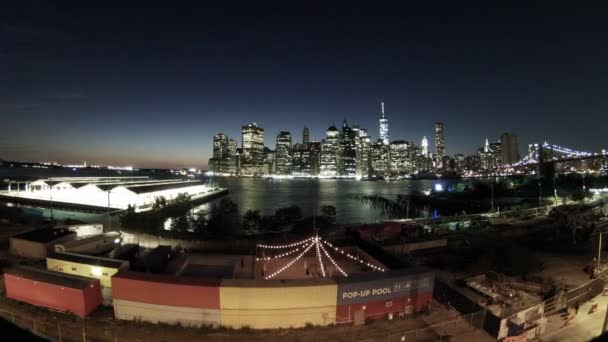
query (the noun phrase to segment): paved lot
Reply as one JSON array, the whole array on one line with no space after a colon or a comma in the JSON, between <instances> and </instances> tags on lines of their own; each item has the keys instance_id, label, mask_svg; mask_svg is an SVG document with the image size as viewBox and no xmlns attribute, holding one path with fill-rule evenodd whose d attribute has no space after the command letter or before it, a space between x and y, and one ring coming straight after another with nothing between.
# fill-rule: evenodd
<instances>
[{"instance_id":1,"label":"paved lot","mask_svg":"<svg viewBox=\"0 0 608 342\"><path fill-rule=\"evenodd\" d=\"M565 320L559 315L553 315L549 317L546 333L540 340L550 342L573 342L588 341L600 335L607 310L608 300L607 296L599 295L593 299L593 302L589 302L582 305L579 309L578 313L572 322L564 326ZM597 312L589 313L590 307L597 302L598 306Z\"/></svg>"}]
</instances>

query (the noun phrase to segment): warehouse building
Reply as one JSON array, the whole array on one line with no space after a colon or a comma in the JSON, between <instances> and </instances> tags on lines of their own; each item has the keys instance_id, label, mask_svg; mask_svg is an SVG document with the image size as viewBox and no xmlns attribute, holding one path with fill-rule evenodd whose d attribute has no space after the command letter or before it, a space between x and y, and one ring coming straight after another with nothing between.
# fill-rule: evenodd
<instances>
[{"instance_id":1,"label":"warehouse building","mask_svg":"<svg viewBox=\"0 0 608 342\"><path fill-rule=\"evenodd\" d=\"M71 313L83 317L94 311L102 302L99 280L91 278L71 275L31 267L22 266L6 269L4 275L5 290L7 297L17 300L59 311Z\"/></svg>"},{"instance_id":2,"label":"warehouse building","mask_svg":"<svg viewBox=\"0 0 608 342\"><path fill-rule=\"evenodd\" d=\"M111 277L120 271L129 269L129 262L124 260L117 260L80 254L64 253L56 253L46 257L47 269L58 272L88 277L96 278L100 280L102 297L104 305L112 305L112 286Z\"/></svg>"},{"instance_id":3,"label":"warehouse building","mask_svg":"<svg viewBox=\"0 0 608 342\"><path fill-rule=\"evenodd\" d=\"M108 232L104 233L69 241L55 245L55 252L63 252L92 255L97 255L106 253L120 246L121 240L121 234L118 232Z\"/></svg>"},{"instance_id":4,"label":"warehouse building","mask_svg":"<svg viewBox=\"0 0 608 342\"><path fill-rule=\"evenodd\" d=\"M106 177L73 177L69 178L61 178L43 179L26 183L25 190L13 189L1 195L5 197L42 202L59 202L68 205L75 205L92 207L96 208L125 209L130 205L138 209L146 209L152 206L156 199L162 197L168 200L172 200L180 194L187 194L194 200L205 196L214 190L201 181L176 179L160 180L151 179L146 177L120 177L116 178Z\"/></svg>"},{"instance_id":5,"label":"warehouse building","mask_svg":"<svg viewBox=\"0 0 608 342\"><path fill-rule=\"evenodd\" d=\"M112 285L114 298L113 303L116 318L128 320L141 320L156 323L160 322L174 324L178 323L187 326L198 326L207 325L216 326L220 325L220 300L219 291L220 279L189 277L177 277L169 275L151 274L140 272L122 271L112 277Z\"/></svg>"},{"instance_id":6,"label":"warehouse building","mask_svg":"<svg viewBox=\"0 0 608 342\"><path fill-rule=\"evenodd\" d=\"M37 230L33 230L12 236L10 239L10 250L13 255L34 259L44 260L49 253L54 253L55 245L76 239L77 234L67 229L39 229Z\"/></svg>"}]
</instances>

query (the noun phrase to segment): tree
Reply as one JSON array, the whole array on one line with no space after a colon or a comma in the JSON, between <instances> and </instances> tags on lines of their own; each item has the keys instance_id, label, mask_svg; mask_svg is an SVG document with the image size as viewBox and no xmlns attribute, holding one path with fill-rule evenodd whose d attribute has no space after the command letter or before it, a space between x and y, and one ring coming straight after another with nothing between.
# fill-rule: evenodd
<instances>
[{"instance_id":1,"label":"tree","mask_svg":"<svg viewBox=\"0 0 608 342\"><path fill-rule=\"evenodd\" d=\"M302 218L302 214L301 209L297 206L293 205L293 206L282 208L277 209L275 212L275 218L278 224L284 226L296 222Z\"/></svg>"},{"instance_id":2,"label":"tree","mask_svg":"<svg viewBox=\"0 0 608 342\"><path fill-rule=\"evenodd\" d=\"M261 215L259 210L248 210L243 216L243 226L245 230L256 230L260 228L260 226L262 219Z\"/></svg>"},{"instance_id":3,"label":"tree","mask_svg":"<svg viewBox=\"0 0 608 342\"><path fill-rule=\"evenodd\" d=\"M161 197L156 197L152 209L155 210L159 210L166 207L167 205L167 201L165 197L163 196L159 196Z\"/></svg>"},{"instance_id":4,"label":"tree","mask_svg":"<svg viewBox=\"0 0 608 342\"><path fill-rule=\"evenodd\" d=\"M225 231L233 227L237 226L238 222L238 207L231 199L227 198L223 198L214 208L210 219L208 222L207 227L211 230L216 232Z\"/></svg>"},{"instance_id":5,"label":"tree","mask_svg":"<svg viewBox=\"0 0 608 342\"><path fill-rule=\"evenodd\" d=\"M171 226L172 230L180 232L186 232L191 228L191 224L193 220L193 218L191 214L187 213L185 214L177 217L172 220L172 222Z\"/></svg>"},{"instance_id":6,"label":"tree","mask_svg":"<svg viewBox=\"0 0 608 342\"><path fill-rule=\"evenodd\" d=\"M320 210L323 218L325 220L331 224L335 224L336 220L336 209L335 207L330 205L325 205L327 206L321 206Z\"/></svg>"}]
</instances>

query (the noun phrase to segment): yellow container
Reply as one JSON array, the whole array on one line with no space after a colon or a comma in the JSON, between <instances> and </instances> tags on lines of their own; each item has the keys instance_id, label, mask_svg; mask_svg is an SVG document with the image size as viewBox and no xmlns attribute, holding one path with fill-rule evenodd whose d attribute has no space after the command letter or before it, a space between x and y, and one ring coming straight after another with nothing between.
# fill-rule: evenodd
<instances>
[{"instance_id":1,"label":"yellow container","mask_svg":"<svg viewBox=\"0 0 608 342\"><path fill-rule=\"evenodd\" d=\"M120 270L129 269L129 262L126 261L102 258L84 255L67 253L56 253L46 258L47 269L59 272L87 277L95 278L100 280L102 294L105 306L111 304L112 297L111 292L112 283L110 278Z\"/></svg>"},{"instance_id":2,"label":"yellow container","mask_svg":"<svg viewBox=\"0 0 608 342\"><path fill-rule=\"evenodd\" d=\"M333 280L289 281L256 281L227 279L222 281L220 292L221 319L222 325L237 328L247 326L255 329L301 327L308 324L319 325L330 325L335 323L337 296L337 286Z\"/></svg>"}]
</instances>

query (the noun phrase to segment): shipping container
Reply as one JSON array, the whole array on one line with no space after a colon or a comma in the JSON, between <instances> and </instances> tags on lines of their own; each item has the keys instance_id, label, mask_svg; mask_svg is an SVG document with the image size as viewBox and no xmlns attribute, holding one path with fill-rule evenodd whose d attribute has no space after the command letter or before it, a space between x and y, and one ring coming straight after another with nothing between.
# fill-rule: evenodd
<instances>
[{"instance_id":1,"label":"shipping container","mask_svg":"<svg viewBox=\"0 0 608 342\"><path fill-rule=\"evenodd\" d=\"M428 302L432 300L433 293L419 293L411 297L400 297L389 299L373 301L362 303L357 303L338 305L336 315L336 322L340 323L353 322L356 311L362 311L365 319L385 319L391 314L395 317L402 315L408 315L417 312L423 311Z\"/></svg>"},{"instance_id":2,"label":"shipping container","mask_svg":"<svg viewBox=\"0 0 608 342\"><path fill-rule=\"evenodd\" d=\"M395 316L409 314L423 310L432 299L434 282L434 276L432 272L423 268L412 268L410 269L382 272L355 274L346 278L337 279L338 291L336 318L336 323L353 322L356 312L360 311L366 319L376 319L387 318L391 313Z\"/></svg>"},{"instance_id":3,"label":"shipping container","mask_svg":"<svg viewBox=\"0 0 608 342\"><path fill-rule=\"evenodd\" d=\"M220 279L214 279L194 277L186 277L163 274L151 274L140 272L124 271L117 274L112 277L112 286L114 298L134 302L163 305L177 307L185 307L215 309L220 309Z\"/></svg>"},{"instance_id":4,"label":"shipping container","mask_svg":"<svg viewBox=\"0 0 608 342\"><path fill-rule=\"evenodd\" d=\"M66 253L55 253L47 257L47 269L58 272L88 277L96 278L100 280L103 302L104 305L111 305L112 297L112 286L111 277L121 270L129 270L129 262L122 260L116 260L99 257L78 254Z\"/></svg>"},{"instance_id":5,"label":"shipping container","mask_svg":"<svg viewBox=\"0 0 608 342\"><path fill-rule=\"evenodd\" d=\"M71 225L67 227L67 229L76 233L78 238L84 237L101 234L103 233L103 225L101 224L81 224L79 225Z\"/></svg>"},{"instance_id":6,"label":"shipping container","mask_svg":"<svg viewBox=\"0 0 608 342\"><path fill-rule=\"evenodd\" d=\"M427 269L421 268L412 268L410 269L382 272L372 272L350 275L349 277L336 279L338 285L337 292L338 296L337 301L338 305L372 302L402 297L413 297L420 293L432 293L434 284L434 276L432 272Z\"/></svg>"},{"instance_id":7,"label":"shipping container","mask_svg":"<svg viewBox=\"0 0 608 342\"><path fill-rule=\"evenodd\" d=\"M74 240L77 234L66 229L39 229L26 232L10 237L10 250L13 255L34 259L44 260L48 254L53 252L56 244Z\"/></svg>"},{"instance_id":8,"label":"shipping container","mask_svg":"<svg viewBox=\"0 0 608 342\"><path fill-rule=\"evenodd\" d=\"M95 255L106 253L119 246L122 240L120 232L110 232L97 235L91 236L55 245L55 252L64 252Z\"/></svg>"},{"instance_id":9,"label":"shipping container","mask_svg":"<svg viewBox=\"0 0 608 342\"><path fill-rule=\"evenodd\" d=\"M276 280L261 281L234 279L223 279L220 289L221 323L225 326L237 328L244 327L250 327L256 329L302 327L308 324L319 325L330 325L335 323L337 288L335 281L330 279L308 280Z\"/></svg>"},{"instance_id":10,"label":"shipping container","mask_svg":"<svg viewBox=\"0 0 608 342\"><path fill-rule=\"evenodd\" d=\"M96 309L102 303L99 280L96 279L64 274L46 270L23 266L5 269L4 280L7 297L59 311L72 313L79 316L86 316Z\"/></svg>"},{"instance_id":11,"label":"shipping container","mask_svg":"<svg viewBox=\"0 0 608 342\"><path fill-rule=\"evenodd\" d=\"M184 326L211 326L216 327L220 325L220 309L209 309L179 306L158 305L134 301L125 300L114 298L113 303L115 316L117 319L130 320L135 320L156 323L176 324L178 323Z\"/></svg>"}]
</instances>

